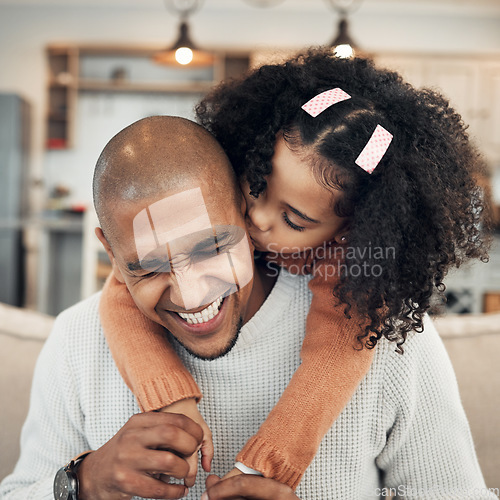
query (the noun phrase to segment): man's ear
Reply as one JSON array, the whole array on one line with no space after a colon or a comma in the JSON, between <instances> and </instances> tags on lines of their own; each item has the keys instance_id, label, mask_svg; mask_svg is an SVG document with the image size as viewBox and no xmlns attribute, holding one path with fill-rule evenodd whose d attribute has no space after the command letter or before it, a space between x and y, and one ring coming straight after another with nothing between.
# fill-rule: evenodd
<instances>
[{"instance_id":1,"label":"man's ear","mask_svg":"<svg viewBox=\"0 0 500 500\"><path fill-rule=\"evenodd\" d=\"M117 264L112 250L100 226L95 228L95 233L97 237L103 246L109 258L112 265L113 274L118 281L122 283L125 283L123 276Z\"/></svg>"}]
</instances>

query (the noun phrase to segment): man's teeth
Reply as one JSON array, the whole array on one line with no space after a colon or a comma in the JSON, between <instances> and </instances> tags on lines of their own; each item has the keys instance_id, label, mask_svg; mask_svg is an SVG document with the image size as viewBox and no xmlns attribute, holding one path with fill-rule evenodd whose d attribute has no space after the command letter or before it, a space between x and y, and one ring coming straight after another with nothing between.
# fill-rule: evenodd
<instances>
[{"instance_id":1,"label":"man's teeth","mask_svg":"<svg viewBox=\"0 0 500 500\"><path fill-rule=\"evenodd\" d=\"M200 324L208 321L214 318L218 314L220 306L222 302L222 297L220 297L211 304L206 308L201 311L194 313L178 313L180 317L184 319L188 324Z\"/></svg>"}]
</instances>

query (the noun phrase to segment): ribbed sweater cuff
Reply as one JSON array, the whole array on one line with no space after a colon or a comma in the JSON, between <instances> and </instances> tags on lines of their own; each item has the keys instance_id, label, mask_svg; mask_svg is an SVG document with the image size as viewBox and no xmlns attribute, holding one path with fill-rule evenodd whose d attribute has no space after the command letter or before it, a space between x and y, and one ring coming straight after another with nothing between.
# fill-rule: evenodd
<instances>
[{"instance_id":1,"label":"ribbed sweater cuff","mask_svg":"<svg viewBox=\"0 0 500 500\"><path fill-rule=\"evenodd\" d=\"M162 408L182 399L195 398L197 403L201 400L202 395L199 388L191 376L184 376L184 374L172 372L168 377L160 377L148 381L133 389L140 408L142 412L157 410ZM170 396L175 394L175 400Z\"/></svg>"},{"instance_id":2,"label":"ribbed sweater cuff","mask_svg":"<svg viewBox=\"0 0 500 500\"><path fill-rule=\"evenodd\" d=\"M298 468L292 464L281 454L279 450L268 443L253 435L246 444L243 450L236 456L236 461L240 462L247 466L260 472L266 477L271 478L286 484L295 491L305 471Z\"/></svg>"}]
</instances>

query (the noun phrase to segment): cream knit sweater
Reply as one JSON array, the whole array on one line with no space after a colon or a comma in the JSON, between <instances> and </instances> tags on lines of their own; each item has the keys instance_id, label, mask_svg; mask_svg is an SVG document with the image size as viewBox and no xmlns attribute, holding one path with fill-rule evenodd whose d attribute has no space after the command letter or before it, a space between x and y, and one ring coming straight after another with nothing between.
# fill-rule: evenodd
<instances>
[{"instance_id":1,"label":"cream knit sweater","mask_svg":"<svg viewBox=\"0 0 500 500\"><path fill-rule=\"evenodd\" d=\"M403 356L395 353L393 344L383 341L378 346L372 367L347 406L324 439L317 454L296 491L301 500L384 498L390 488L413 499L492 499L497 497L487 492L477 461L467 421L460 402L456 381L449 359L432 323L427 320L425 332L408 338ZM57 470L71 458L84 450L98 448L111 438L138 408L133 396L121 378L113 362L100 325L98 312L99 298L99 293L61 314L40 356L35 372L30 411L23 430L21 456L14 472L0 485L0 498L7 500L51 500L53 478ZM234 456L265 419L287 385L298 364L308 308L311 298L306 277L294 276L283 270L269 297L252 320L243 327L237 344L229 354L212 362L192 358L181 346L176 345L179 354L204 393L200 409L212 431L216 450L213 472L222 475L233 467ZM204 472L200 474L188 498L199 499L204 489Z\"/></svg>"}]
</instances>

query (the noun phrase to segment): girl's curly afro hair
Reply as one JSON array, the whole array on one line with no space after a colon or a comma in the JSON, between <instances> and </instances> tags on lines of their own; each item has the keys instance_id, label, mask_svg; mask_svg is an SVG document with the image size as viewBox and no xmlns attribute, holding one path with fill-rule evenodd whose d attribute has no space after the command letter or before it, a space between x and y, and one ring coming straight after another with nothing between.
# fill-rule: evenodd
<instances>
[{"instance_id":1,"label":"girl's curly afro hair","mask_svg":"<svg viewBox=\"0 0 500 500\"><path fill-rule=\"evenodd\" d=\"M489 221L482 191L476 183L483 170L483 162L468 138L465 125L443 96L431 90L416 90L395 72L376 68L370 60L335 58L328 49L312 49L282 64L266 65L242 79L223 83L202 100L196 109L198 120L215 135L227 153L238 176L247 180L254 197L266 190L266 177L272 170L271 161L277 134L282 131L291 148L307 153L311 167L318 181L331 189L341 189L343 193L334 208L337 215L349 217L348 246L359 251L345 253L344 269L332 294L345 305L345 313L347 317L352 304L367 321L367 326L357 339L370 349L382 336L397 343L398 352L411 330L422 331L424 314L430 307L431 296L436 289L444 290L443 280L449 268L472 258L487 259ZM371 176L354 163L371 136L378 123L393 134L392 144ZM348 93L352 98L329 107L314 119L300 108L303 104L319 93L337 87ZM370 248L392 250L382 259L379 252L362 251ZM364 269L362 273L352 273L349 269Z\"/></svg>"}]
</instances>

